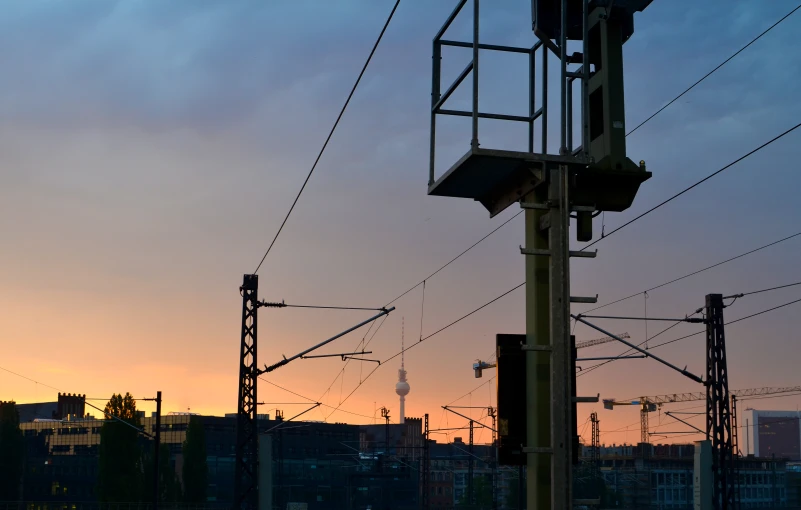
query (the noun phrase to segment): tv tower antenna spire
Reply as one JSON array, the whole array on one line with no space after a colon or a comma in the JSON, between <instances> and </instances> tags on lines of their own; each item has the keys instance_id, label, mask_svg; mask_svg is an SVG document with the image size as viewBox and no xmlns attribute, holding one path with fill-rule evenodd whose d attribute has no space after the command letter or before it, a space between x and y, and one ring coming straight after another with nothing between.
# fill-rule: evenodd
<instances>
[{"instance_id":1,"label":"tv tower antenna spire","mask_svg":"<svg viewBox=\"0 0 801 510\"><path fill-rule=\"evenodd\" d=\"M398 373L399 377L395 390L400 398L400 402L399 423L403 424L405 421L405 398L410 390L410 386L406 379L407 374L404 363L405 363L405 318L402 318L402 331L401 338L402 342L401 361L401 366Z\"/></svg>"}]
</instances>

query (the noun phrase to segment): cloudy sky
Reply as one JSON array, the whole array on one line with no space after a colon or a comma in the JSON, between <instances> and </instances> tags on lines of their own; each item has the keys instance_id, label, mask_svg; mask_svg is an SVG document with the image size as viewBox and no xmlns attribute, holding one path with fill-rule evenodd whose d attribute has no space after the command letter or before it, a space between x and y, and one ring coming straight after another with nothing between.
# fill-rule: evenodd
<instances>
[{"instance_id":1,"label":"cloudy sky","mask_svg":"<svg viewBox=\"0 0 801 510\"><path fill-rule=\"evenodd\" d=\"M235 412L242 274L254 271L315 158L393 3L389 0L231 2L38 0L5 2L0 20L0 71L4 77L0 105L0 367L0 399L27 402L55 400L56 389L101 398L126 390L141 398L163 390L166 411ZM519 211L514 206L494 219L470 200L427 196L431 39L455 4L454 0L402 2L334 137L279 240L260 270L260 297L294 304L383 306ZM624 297L801 231L797 157L801 131L793 133L597 245L599 258L573 263L572 289L575 295L600 295L600 304ZM607 232L799 122L801 107L794 91L801 77L797 45L801 13L795 14L628 138L629 157L646 160L652 174L629 211L604 215ZM632 128L797 5L796 0L724 1L658 0L636 18L636 33L625 46L627 125ZM435 331L523 281L523 217L517 218L426 283L424 307L421 286L404 296L370 343L371 357L385 360L400 349L402 320L407 344ZM406 415L432 414L433 426L460 425L439 408L487 382L457 402L481 407L495 402L493 370L477 381L470 367L474 360L492 357L495 334L524 332L524 294L518 290L407 352L410 388ZM266 379L325 405L308 418L362 423L371 419L332 410L350 393L340 409L372 417L376 407L387 406L397 417L397 358L359 385L376 364L334 360L297 360ZM648 316L679 317L703 305L705 294L745 292L800 281L801 236L649 293ZM799 385L799 303L739 323L727 329L731 388ZM273 363L365 319L370 313L265 308L260 314L259 361ZM615 399L702 389L650 360L618 361L579 378L579 392ZM481 110L525 114L526 58L482 54ZM531 46L528 1L484 2L481 38L486 42ZM581 405L578 424L598 409L605 443L637 440L637 410ZM438 173L469 148L469 124L440 122ZM730 321L801 297L801 286L745 297L725 312ZM704 365L702 334L658 349L664 357L700 375ZM482 147L522 149L526 130L490 122L481 124ZM469 51L445 52L443 81L449 82L470 58ZM298 402L301 398L261 382L260 402ZM801 402L799 396L743 403L760 409L793 409ZM614 314L645 314L643 294L605 309ZM646 324L606 322L601 325L643 341ZM355 348L367 330L359 330L326 349L338 353ZM453 25L449 38L469 37L469 11ZM700 330L698 325L679 325L659 338L665 341ZM607 344L584 352L600 356L620 353L619 345ZM467 107L467 89L453 96L453 107ZM577 327L578 340L598 337L591 329ZM290 415L303 406L278 405ZM665 325L649 322L650 336ZM653 415L651 425L671 419Z\"/></svg>"}]
</instances>

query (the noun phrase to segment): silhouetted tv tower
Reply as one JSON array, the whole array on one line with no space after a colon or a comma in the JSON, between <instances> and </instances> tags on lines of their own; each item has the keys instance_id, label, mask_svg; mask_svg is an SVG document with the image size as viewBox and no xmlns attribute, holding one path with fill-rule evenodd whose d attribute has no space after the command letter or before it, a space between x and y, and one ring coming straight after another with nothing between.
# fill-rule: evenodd
<instances>
[{"instance_id":1,"label":"silhouetted tv tower","mask_svg":"<svg viewBox=\"0 0 801 510\"><path fill-rule=\"evenodd\" d=\"M398 374L399 379L396 385L395 390L400 398L399 423L403 424L405 421L405 397L410 391L410 386L406 379L407 373L404 366L404 340L405 318L402 318L402 341L401 364Z\"/></svg>"}]
</instances>

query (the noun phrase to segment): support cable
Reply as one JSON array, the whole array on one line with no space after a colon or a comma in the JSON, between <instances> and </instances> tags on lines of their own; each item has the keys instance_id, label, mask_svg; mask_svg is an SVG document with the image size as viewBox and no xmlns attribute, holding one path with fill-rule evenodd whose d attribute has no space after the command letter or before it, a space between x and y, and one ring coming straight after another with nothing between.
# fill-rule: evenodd
<instances>
[{"instance_id":1,"label":"support cable","mask_svg":"<svg viewBox=\"0 0 801 510\"><path fill-rule=\"evenodd\" d=\"M339 306L302 305L287 304L283 302L278 303L276 302L259 301L257 305L262 307L283 308L297 308L320 309L345 310L377 311L381 311L386 308L379 308Z\"/></svg>"},{"instance_id":2,"label":"support cable","mask_svg":"<svg viewBox=\"0 0 801 510\"><path fill-rule=\"evenodd\" d=\"M643 292L649 292L667 286L671 284L709 270L754 253L799 236L801 236L801 231L791 235L767 244L709 266L647 289L599 306L590 309L585 312L587 313L609 306L622 302L635 297L639 295Z\"/></svg>"},{"instance_id":3,"label":"support cable","mask_svg":"<svg viewBox=\"0 0 801 510\"><path fill-rule=\"evenodd\" d=\"M310 179L337 127L344 114L347 107L357 88L393 17L401 0L396 0L394 5L359 74L346 100L312 166L291 206L269 246L253 274L256 274L274 245Z\"/></svg>"},{"instance_id":4,"label":"support cable","mask_svg":"<svg viewBox=\"0 0 801 510\"><path fill-rule=\"evenodd\" d=\"M596 369L631 353L634 349L628 349L614 358L589 367L581 371L576 377L580 377ZM684 322L682 321L676 321L675 323L662 330L653 336L637 345L640 346L666 332ZM699 313L698 311L697 311L687 317L690 318ZM651 347L652 350L655 347Z\"/></svg>"},{"instance_id":5,"label":"support cable","mask_svg":"<svg viewBox=\"0 0 801 510\"><path fill-rule=\"evenodd\" d=\"M736 298L735 299L746 296L766 292L786 288L794 286L801 285L801 282L795 282L797 283L788 284L760 290L726 296L722 299Z\"/></svg>"},{"instance_id":6,"label":"support cable","mask_svg":"<svg viewBox=\"0 0 801 510\"><path fill-rule=\"evenodd\" d=\"M801 302L801 298L758 312L754 313L726 323L727 326L773 311L797 303ZM706 333L705 330L690 334L664 342L651 347L651 350L660 347L680 341L688 338ZM580 376L592 370L615 360L609 360L609 361L590 367L577 375Z\"/></svg>"},{"instance_id":7,"label":"support cable","mask_svg":"<svg viewBox=\"0 0 801 510\"><path fill-rule=\"evenodd\" d=\"M61 390L52 386L45 384L23 375L0 366L0 370L2 370L18 377L25 379L38 385L41 385L48 388L61 392Z\"/></svg>"},{"instance_id":8,"label":"support cable","mask_svg":"<svg viewBox=\"0 0 801 510\"><path fill-rule=\"evenodd\" d=\"M747 158L785 136L801 126L800 122L793 127L787 130L716 171L680 192L667 199L607 234L603 239L631 224L661 207L739 162ZM444 327L425 337L420 339L418 343L414 344L391 357L383 361L367 375L348 396L343 401L347 400L352 394L384 364L417 345L419 345L425 340L432 337L482 309L523 286L526 282L523 282L478 308ZM395 301L424 282L425 279L413 287L393 300L388 305ZM489 236L522 212L522 211L491 232L486 236L482 240ZM597 243L602 239L599 239L582 248L583 251Z\"/></svg>"},{"instance_id":9,"label":"support cable","mask_svg":"<svg viewBox=\"0 0 801 510\"><path fill-rule=\"evenodd\" d=\"M408 294L428 280L437 274L481 243L503 227L522 214L525 211L521 210L495 228L457 255L423 279L387 303L385 306L389 306ZM347 360L342 369L334 379L326 392L329 391L338 378L343 374L350 360ZM369 328L365 336L356 348L356 350L362 347L362 343L366 337L370 330ZM361 380L361 372L360 377Z\"/></svg>"},{"instance_id":10,"label":"support cable","mask_svg":"<svg viewBox=\"0 0 801 510\"><path fill-rule=\"evenodd\" d=\"M644 323L645 329L645 338L646 340L645 345L645 349L648 350L648 317L647 310L648 292L644 290L643 294L644 298L644 313L645 325Z\"/></svg>"},{"instance_id":11,"label":"support cable","mask_svg":"<svg viewBox=\"0 0 801 510\"><path fill-rule=\"evenodd\" d=\"M801 123L799 123L747 153L743 155L688 187L668 198L608 233L604 238L600 238L583 247L581 252L593 246L602 240L610 236L665 205L696 187L742 161L782 138L788 134L801 127Z\"/></svg>"},{"instance_id":12,"label":"support cable","mask_svg":"<svg viewBox=\"0 0 801 510\"><path fill-rule=\"evenodd\" d=\"M801 8L801 5L799 5L760 34L720 64L705 75L684 91L654 113L626 134L628 136L651 120L699 84L714 73L747 48L782 22L800 8ZM463 255L474 248L483 241L506 225L514 219L521 215L524 211L519 211L519 212L488 233L465 250L425 278L421 280L413 286L408 289L389 302L387 307L421 285L423 285L426 280L432 277L444 269ZM754 252L749 252L725 261L713 266L703 269L697 272L704 271L725 263L726 263ZM624 227L619 227L611 232L610 234L603 233L601 240ZM681 277L675 281L686 278L698 273L695 273ZM654 210L668 202L661 203L652 210ZM772 245L768 245L753 251L758 251ZM795 237L795 235L801 235L801 232L798 233L790 237ZM628 297L617 301L618 302L628 299ZM667 285L674 282L669 282L667 283L660 286ZM723 168L716 173L723 171L726 167ZM608 306L613 303L606 304L601 306ZM751 154L748 154L741 159L743 159ZM698 186L702 181L693 186ZM649 211L645 213L646 215L652 211ZM600 239L594 242L593 244L597 243ZM647 290L653 290L658 287L653 288ZM773 140L768 143L769 144L776 140ZM682 192L683 193L690 190L689 189ZM667 201L673 200L674 197ZM783 133L780 137L785 135ZM639 217L632 221L632 222L639 218ZM584 247L587 248L592 245ZM596 307L592 310L598 309ZM345 368L343 366L343 373ZM761 147L755 150L761 149ZM397 7L396 3L395 7ZM604 226L605 228L605 221Z\"/></svg>"},{"instance_id":13,"label":"support cable","mask_svg":"<svg viewBox=\"0 0 801 510\"><path fill-rule=\"evenodd\" d=\"M383 361L372 370L354 389L350 394L343 399L340 405L346 401L382 366L383 366L388 362L416 346L420 345L426 340L438 334L477 312L523 286L525 282L507 291L493 299L436 331L422 338L419 342L415 343L410 346L405 348Z\"/></svg>"},{"instance_id":14,"label":"support cable","mask_svg":"<svg viewBox=\"0 0 801 510\"><path fill-rule=\"evenodd\" d=\"M421 309L420 326L419 341L422 341L423 319L424 317L424 312L425 294L426 284L424 279L422 289Z\"/></svg>"},{"instance_id":15,"label":"support cable","mask_svg":"<svg viewBox=\"0 0 801 510\"><path fill-rule=\"evenodd\" d=\"M275 387L294 395L307 400L311 403L317 403L317 401L281 386L260 376L259 379ZM374 417L342 409L338 409L338 411L344 413L365 418L372 420ZM327 405L321 403L320 406L323 407L334 409L334 406Z\"/></svg>"},{"instance_id":16,"label":"support cable","mask_svg":"<svg viewBox=\"0 0 801 510\"><path fill-rule=\"evenodd\" d=\"M423 285L426 280L430 279L451 264L503 227L522 214L525 210L521 210L484 236L469 247L423 279L387 303L388 306L394 303L421 285Z\"/></svg>"},{"instance_id":17,"label":"support cable","mask_svg":"<svg viewBox=\"0 0 801 510\"><path fill-rule=\"evenodd\" d=\"M627 137L651 120L668 107L706 79L746 49L781 23L787 18L801 8L801 5L798 5L768 28L753 39L725 60L670 101L630 131L626 135Z\"/></svg>"}]
</instances>

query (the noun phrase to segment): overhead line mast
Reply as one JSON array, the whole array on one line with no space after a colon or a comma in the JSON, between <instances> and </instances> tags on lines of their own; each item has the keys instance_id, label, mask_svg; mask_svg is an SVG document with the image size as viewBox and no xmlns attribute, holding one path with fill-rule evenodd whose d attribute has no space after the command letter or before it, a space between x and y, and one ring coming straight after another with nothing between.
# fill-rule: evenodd
<instances>
[{"instance_id":1,"label":"overhead line mast","mask_svg":"<svg viewBox=\"0 0 801 510\"><path fill-rule=\"evenodd\" d=\"M633 14L648 6L651 0L602 1L548 0L532 0L532 26L536 39L529 48L479 43L479 0L472 0L472 42L445 40L448 28L468 2L461 0L434 38L433 51L429 195L470 198L481 203L493 217L517 201L525 213L525 244L520 253L526 256L526 334L523 346L510 341L504 345L525 359L525 399L510 407L526 409L520 424L525 433L516 456L527 464L527 509L573 508L572 472L575 420L574 403L592 400L574 395L575 350L569 332L570 302L595 303L597 298L570 296L570 257L595 257L595 253L570 251L569 243L570 217L576 217L577 240L585 242L592 239L592 217L603 211L622 211L630 207L641 183L651 177L642 161L638 166L626 156L622 45L633 34ZM523 115L497 114L479 110L479 59L481 50L528 55L529 65L529 111ZM442 175L436 176L436 120L439 114L471 118L471 149ZM479 146L479 119L503 120L528 124L528 148L518 151L498 150ZM559 151L555 154L548 151L548 57L553 54L559 61ZM443 93L440 82L442 46L472 48L472 60ZM472 108L469 112L451 109L446 104L450 96L470 76L472 84ZM579 84L579 147L573 147L573 94L575 81ZM542 62L541 105L536 107L536 60L539 53ZM541 126L541 141L535 149L535 121ZM499 401L498 423L509 422ZM581 44L581 51L569 52L575 41Z\"/></svg>"}]
</instances>

